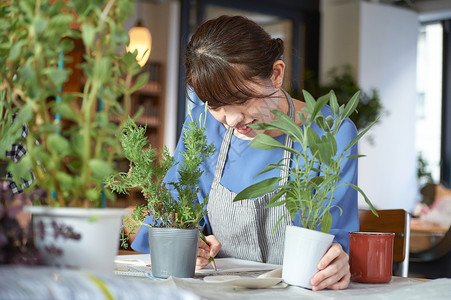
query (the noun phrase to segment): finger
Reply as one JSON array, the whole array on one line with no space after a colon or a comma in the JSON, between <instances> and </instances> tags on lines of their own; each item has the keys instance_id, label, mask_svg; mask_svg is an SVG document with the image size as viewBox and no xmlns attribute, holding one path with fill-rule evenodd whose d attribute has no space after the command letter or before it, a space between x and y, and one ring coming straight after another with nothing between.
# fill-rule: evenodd
<instances>
[{"instance_id":1,"label":"finger","mask_svg":"<svg viewBox=\"0 0 451 300\"><path fill-rule=\"evenodd\" d=\"M340 280L334 284L331 285L327 287L327 289L338 290L345 289L349 286L350 282L350 274L351 273L347 274Z\"/></svg>"},{"instance_id":2,"label":"finger","mask_svg":"<svg viewBox=\"0 0 451 300\"><path fill-rule=\"evenodd\" d=\"M318 290L326 288L333 285L339 281L346 276L350 277L350 273L347 253L344 252L341 247L336 247L342 251L331 263L315 274L312 278L310 282L312 286L312 290ZM335 256L332 253L331 256Z\"/></svg>"},{"instance_id":3,"label":"finger","mask_svg":"<svg viewBox=\"0 0 451 300\"><path fill-rule=\"evenodd\" d=\"M202 269L210 263L208 259L203 257L199 257L199 255L196 260L196 270Z\"/></svg>"},{"instance_id":4,"label":"finger","mask_svg":"<svg viewBox=\"0 0 451 300\"><path fill-rule=\"evenodd\" d=\"M312 290L315 291L321 290L327 288L328 288L341 281L346 275L346 271L342 269L337 272L333 272L331 276L326 277L322 280L318 282L315 283L317 284L312 284ZM326 272L326 270L322 271L319 272Z\"/></svg>"},{"instance_id":5,"label":"finger","mask_svg":"<svg viewBox=\"0 0 451 300\"><path fill-rule=\"evenodd\" d=\"M344 252L340 244L338 243L333 243L332 245L320 260L317 266L318 270L322 270L326 268L329 265L338 257Z\"/></svg>"},{"instance_id":6,"label":"finger","mask_svg":"<svg viewBox=\"0 0 451 300\"><path fill-rule=\"evenodd\" d=\"M198 243L198 247L199 249L203 249L209 252L210 252L210 248L208 244L207 244L200 238L199 237Z\"/></svg>"},{"instance_id":7,"label":"finger","mask_svg":"<svg viewBox=\"0 0 451 300\"><path fill-rule=\"evenodd\" d=\"M198 251L197 256L200 257L207 259L209 259L210 255L210 250L207 250L202 248L198 248Z\"/></svg>"},{"instance_id":8,"label":"finger","mask_svg":"<svg viewBox=\"0 0 451 300\"><path fill-rule=\"evenodd\" d=\"M214 235L210 235L206 237L206 240L210 248L210 256L215 257L220 250L222 246L222 244L218 241Z\"/></svg>"}]
</instances>

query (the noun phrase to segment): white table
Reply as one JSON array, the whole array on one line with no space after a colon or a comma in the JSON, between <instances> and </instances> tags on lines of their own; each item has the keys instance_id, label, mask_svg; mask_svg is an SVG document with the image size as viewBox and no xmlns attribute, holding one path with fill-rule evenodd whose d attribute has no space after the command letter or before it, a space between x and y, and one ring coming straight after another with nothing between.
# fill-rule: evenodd
<instances>
[{"instance_id":1,"label":"white table","mask_svg":"<svg viewBox=\"0 0 451 300\"><path fill-rule=\"evenodd\" d=\"M151 278L150 267L145 266L150 263L149 254L140 255L118 256L118 262L125 262L129 259L134 259L142 262L141 266L135 265L129 267L136 269L134 277L144 281L155 282L160 286L170 287L189 291L199 296L203 299L221 300L232 299L325 299L363 299L367 300L376 299L451 299L451 279L441 279L426 281L420 281L410 278L394 277L388 284L365 284L352 282L347 289L338 291L328 290L314 291L294 286L289 286L282 282L270 288L260 289L249 289L224 283L214 283L206 282L201 278L205 276L229 274L238 275L245 277L253 276L270 271L281 266L242 261L237 260L235 264L223 261L228 259L215 258L218 269L218 273L210 268L204 270L196 271L196 278L184 279L170 277L164 280ZM116 264L115 276L126 277L131 276L118 271L126 269L125 265ZM225 270L222 266L232 266ZM145 274L140 274L140 270L144 270Z\"/></svg>"},{"instance_id":2,"label":"white table","mask_svg":"<svg viewBox=\"0 0 451 300\"><path fill-rule=\"evenodd\" d=\"M363 299L367 300L378 299L432 299L436 300L445 299L451 299L451 279L440 279L424 282L408 278L394 277L389 284L367 284L351 283L348 289L339 291L325 290L316 292L306 289L293 286L289 286L282 282L270 288L258 289L250 289L232 285L227 282L217 283L205 282L204 278L213 274L225 274L223 267L228 266L227 274L238 274L244 277L254 277L258 274L267 272L280 266L232 260L233 264L226 260L215 259L220 271L204 270L196 273L196 278L183 279L171 277L167 279L161 280L151 278L150 269L145 261L149 255L144 255L141 261L140 256L134 256L135 265L116 264L116 271L112 274L97 274L92 272L52 268L53 267L29 267L9 265L0 266L0 300L11 299L17 300L24 299L146 299L173 300L191 300L210 299L214 300L241 299L281 299ZM133 268L134 272L119 271ZM137 265L138 260L142 262L142 266ZM117 257L122 261L127 257Z\"/></svg>"}]
</instances>

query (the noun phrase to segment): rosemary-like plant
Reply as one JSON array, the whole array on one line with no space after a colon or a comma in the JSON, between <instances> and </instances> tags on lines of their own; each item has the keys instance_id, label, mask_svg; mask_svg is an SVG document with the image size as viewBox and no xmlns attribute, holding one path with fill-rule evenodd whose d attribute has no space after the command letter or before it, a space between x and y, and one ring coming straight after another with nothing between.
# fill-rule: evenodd
<instances>
[{"instance_id":1,"label":"rosemary-like plant","mask_svg":"<svg viewBox=\"0 0 451 300\"><path fill-rule=\"evenodd\" d=\"M106 185L113 191L126 194L130 189L139 188L148 203L136 206L131 216L126 216L124 223L132 233L142 225L152 226L182 228L196 228L200 220L206 213L205 209L207 198L202 202L198 202L197 194L199 190L198 181L202 173L199 167L206 158L213 154L215 147L211 144L207 144L207 139L204 133L206 129L205 125L205 118L202 123L202 114L196 122L190 113L191 121L187 122L183 129L185 152L181 153L183 158L178 169L179 175L179 182L164 182L163 180L168 170L176 164L166 147L160 152L152 149L145 136L146 127L137 126L131 118L127 121L122 132L121 142L125 156L130 162L129 172L118 173L106 179ZM142 222L147 214L152 217L151 225ZM123 242L128 238L123 236Z\"/></svg>"}]
</instances>

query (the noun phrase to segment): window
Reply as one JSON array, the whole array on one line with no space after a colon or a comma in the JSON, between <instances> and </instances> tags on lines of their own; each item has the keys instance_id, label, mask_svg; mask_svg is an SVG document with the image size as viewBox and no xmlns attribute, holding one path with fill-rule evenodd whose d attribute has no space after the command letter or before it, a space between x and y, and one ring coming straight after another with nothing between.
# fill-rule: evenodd
<instances>
[{"instance_id":1,"label":"window","mask_svg":"<svg viewBox=\"0 0 451 300\"><path fill-rule=\"evenodd\" d=\"M419 178L421 184L425 184L429 179L436 183L440 182L440 159L441 155L442 93L443 40L443 27L441 23L432 23L421 26L418 42L417 81L418 100L417 104L416 127L416 149L419 159L419 164L418 166L425 176Z\"/></svg>"}]
</instances>

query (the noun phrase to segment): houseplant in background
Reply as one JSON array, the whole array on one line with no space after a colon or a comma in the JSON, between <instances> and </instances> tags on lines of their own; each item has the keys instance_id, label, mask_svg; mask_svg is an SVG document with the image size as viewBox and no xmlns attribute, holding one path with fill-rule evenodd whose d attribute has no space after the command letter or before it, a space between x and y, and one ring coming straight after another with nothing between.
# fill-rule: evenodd
<instances>
[{"instance_id":1,"label":"houseplant in background","mask_svg":"<svg viewBox=\"0 0 451 300\"><path fill-rule=\"evenodd\" d=\"M339 105L346 104L357 91L360 91L359 102L356 108L356 113L349 116L356 126L357 130L361 130L367 127L374 122L378 122L383 115L388 115L389 113L382 104L378 91L374 88L370 89L370 91L363 91L356 82L353 76L353 68L349 65L343 65L343 66L330 69L327 75L328 80L326 84L321 84L315 79L311 71L306 71L305 87L315 98L327 94L330 90L334 91L337 97Z\"/></svg>"},{"instance_id":2,"label":"houseplant in background","mask_svg":"<svg viewBox=\"0 0 451 300\"><path fill-rule=\"evenodd\" d=\"M133 13L133 0L87 1L82 0L66 1L50 1L3 1L0 7L0 37L1 115L0 128L7 134L1 137L0 160L7 160L4 150L16 143L24 144L27 153L17 162L10 162L7 168L16 183L20 186L21 180L35 179L31 189L38 187L46 192L46 197L40 201L45 206L31 206L27 208L33 215L35 241L45 262L60 266L95 269L101 271L112 271L114 258L116 254L122 217L127 211L115 209L101 209L104 198L115 196L102 188L104 178L114 171L114 159L120 152L119 136L121 124L109 120L114 115L120 120L129 114L129 95L147 80L145 76L132 80L140 70L134 54L124 52L129 38L121 24ZM17 132L23 124L28 125L28 134L25 140ZM118 100L122 95L123 105ZM15 118L11 126L13 113Z\"/></svg>"},{"instance_id":3,"label":"houseplant in background","mask_svg":"<svg viewBox=\"0 0 451 300\"><path fill-rule=\"evenodd\" d=\"M267 150L278 148L285 149L292 153L291 166L287 175L290 179L284 184L280 184L282 177L275 177L263 180L246 188L235 197L234 201L256 198L271 192L275 192L266 207L284 205L288 215L293 222L297 214L303 227L291 226L286 227L284 260L282 277L288 283L310 288L310 279L317 271L317 263L330 246L333 240L334 236L329 233L332 223L331 208L337 207L334 203L334 192L339 185L341 165L344 160L358 157L361 155L350 155L348 151L371 127L371 125L359 133L347 146L342 153L338 153L336 138L339 129L344 120L354 112L359 100L359 91L354 95L346 105L339 105L336 97L333 91L315 100L308 92L303 91L305 101L307 105L303 112L297 112L303 125L299 126L288 116L277 110L272 111L278 119L270 122L251 125L254 129L263 130L277 129L281 131L302 147L300 151L285 146L273 138L265 134L259 134L248 144L256 149ZM377 214L368 198L360 188L350 183L342 183L350 186L361 193L373 212ZM325 117L320 110L329 102L332 115ZM277 168L281 169L284 165L280 162L276 164L270 164L261 173ZM309 240L308 248L306 242L298 242L303 238ZM318 248L313 248L313 241L317 242ZM283 220L287 216L282 216L278 223Z\"/></svg>"},{"instance_id":4,"label":"houseplant in background","mask_svg":"<svg viewBox=\"0 0 451 300\"><path fill-rule=\"evenodd\" d=\"M145 133L145 127L139 126L131 119L125 124L121 138L121 143L126 157L130 162L129 172L115 174L106 179L106 184L113 191L124 193L131 189L139 188L148 204L135 206L132 215L125 218L124 223L132 233L143 225L148 226L152 273L154 277L165 278L169 276L182 277L193 277L195 270L199 234L198 223L205 214L206 199L199 204L197 194L199 190L198 180L202 173L199 167L206 158L213 154L214 148L212 144L208 144L204 133L206 129L201 115L198 120L194 120L190 112L191 120L183 129L183 138L185 150L182 154L181 163L177 166L166 147L159 153L149 145ZM176 167L180 179L176 182L164 182L163 180L167 172L172 167ZM129 234L124 234L122 241L126 243ZM144 223L146 216L150 217L150 224Z\"/></svg>"}]
</instances>

